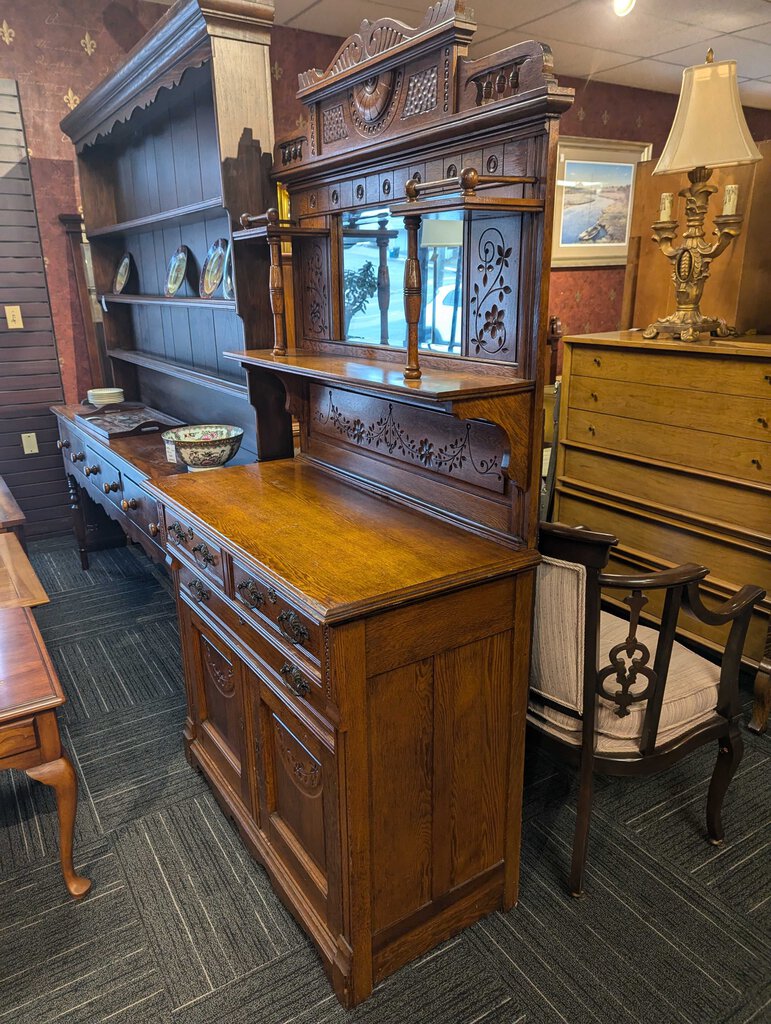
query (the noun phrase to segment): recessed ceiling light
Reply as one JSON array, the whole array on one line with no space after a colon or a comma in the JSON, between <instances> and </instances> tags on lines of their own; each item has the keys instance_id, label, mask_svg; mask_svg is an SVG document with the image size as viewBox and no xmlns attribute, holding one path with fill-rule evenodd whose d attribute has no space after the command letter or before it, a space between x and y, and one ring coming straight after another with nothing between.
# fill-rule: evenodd
<instances>
[{"instance_id":1,"label":"recessed ceiling light","mask_svg":"<svg viewBox=\"0 0 771 1024\"><path fill-rule=\"evenodd\" d=\"M615 14L620 17L623 17L630 13L635 6L636 0L613 0L613 9Z\"/></svg>"}]
</instances>

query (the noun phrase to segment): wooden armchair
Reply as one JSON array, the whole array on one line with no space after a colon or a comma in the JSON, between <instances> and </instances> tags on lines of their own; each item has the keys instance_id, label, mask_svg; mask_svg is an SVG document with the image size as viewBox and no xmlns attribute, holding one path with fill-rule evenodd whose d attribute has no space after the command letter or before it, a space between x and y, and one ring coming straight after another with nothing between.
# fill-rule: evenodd
<instances>
[{"instance_id":1,"label":"wooden armchair","mask_svg":"<svg viewBox=\"0 0 771 1024\"><path fill-rule=\"evenodd\" d=\"M708 568L692 564L639 576L605 574L611 548L619 542L612 535L555 524L541 523L539 545L544 561L539 567L528 722L539 733L549 750L579 767L580 777L576 828L569 885L572 895L582 896L592 802L594 772L616 775L642 775L660 772L703 743L718 740L718 755L709 788L707 804L707 831L710 842L720 844L724 835L721 817L722 800L743 753L738 686L740 661L753 605L765 595L761 587L747 586L716 610L705 608L699 593L699 581L708 575ZM681 607L709 625L731 624L721 666L713 664L674 640ZM660 629L640 625L640 615L651 589L666 590ZM602 590L630 591L623 601L631 608L629 621L601 609Z\"/></svg>"}]
</instances>

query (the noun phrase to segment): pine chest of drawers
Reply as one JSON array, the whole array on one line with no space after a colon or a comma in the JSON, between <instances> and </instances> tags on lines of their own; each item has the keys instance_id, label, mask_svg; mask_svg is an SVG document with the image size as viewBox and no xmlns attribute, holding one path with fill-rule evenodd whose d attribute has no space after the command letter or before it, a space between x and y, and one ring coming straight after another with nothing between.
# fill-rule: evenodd
<instances>
[{"instance_id":1,"label":"pine chest of drawers","mask_svg":"<svg viewBox=\"0 0 771 1024\"><path fill-rule=\"evenodd\" d=\"M771 338L757 337L698 344L643 339L638 331L565 338L554 519L570 525L580 524L614 533L621 541L613 560L616 570L655 568L686 562L702 563L712 570L704 589L723 601L746 583L758 584L771 593ZM756 669L765 649L770 605L768 596L753 618L745 653L747 666ZM714 649L722 637L693 619L693 633Z\"/></svg>"},{"instance_id":2,"label":"pine chest of drawers","mask_svg":"<svg viewBox=\"0 0 771 1024\"><path fill-rule=\"evenodd\" d=\"M190 762L200 767L254 856L265 865L277 890L314 940L340 1000L349 1006L366 997L376 981L494 908L513 906L517 892L529 626L536 553L497 544L418 512L393 506L294 459L156 480L148 486L162 507L163 532L176 584L188 700L185 740Z\"/></svg>"}]
</instances>

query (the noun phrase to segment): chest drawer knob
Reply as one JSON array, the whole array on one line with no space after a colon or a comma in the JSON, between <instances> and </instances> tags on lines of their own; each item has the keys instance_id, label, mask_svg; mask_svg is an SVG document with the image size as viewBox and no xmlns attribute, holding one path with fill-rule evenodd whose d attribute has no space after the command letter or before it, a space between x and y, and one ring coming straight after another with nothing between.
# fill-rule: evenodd
<instances>
[{"instance_id":1,"label":"chest drawer knob","mask_svg":"<svg viewBox=\"0 0 771 1024\"><path fill-rule=\"evenodd\" d=\"M768 427L768 421L766 417L760 416L757 420L758 424L765 429L769 428Z\"/></svg>"},{"instance_id":2,"label":"chest drawer knob","mask_svg":"<svg viewBox=\"0 0 771 1024\"><path fill-rule=\"evenodd\" d=\"M590 424L587 427L588 432L594 436L596 433L596 428L595 426Z\"/></svg>"},{"instance_id":3,"label":"chest drawer knob","mask_svg":"<svg viewBox=\"0 0 771 1024\"><path fill-rule=\"evenodd\" d=\"M593 362L595 366L600 367L601 365L601 361L600 357L593 357Z\"/></svg>"},{"instance_id":4,"label":"chest drawer knob","mask_svg":"<svg viewBox=\"0 0 771 1024\"><path fill-rule=\"evenodd\" d=\"M205 566L213 566L216 562L216 556L212 554L210 550L206 544L202 542L192 547L192 552L195 558L201 562Z\"/></svg>"},{"instance_id":5,"label":"chest drawer knob","mask_svg":"<svg viewBox=\"0 0 771 1024\"><path fill-rule=\"evenodd\" d=\"M750 463L758 469L762 469L762 464L760 459L756 458L752 458Z\"/></svg>"},{"instance_id":6,"label":"chest drawer knob","mask_svg":"<svg viewBox=\"0 0 771 1024\"><path fill-rule=\"evenodd\" d=\"M100 471L99 466L95 465L91 466L84 466L84 473L86 477L93 475L98 475Z\"/></svg>"},{"instance_id":7,"label":"chest drawer knob","mask_svg":"<svg viewBox=\"0 0 771 1024\"><path fill-rule=\"evenodd\" d=\"M85 460L85 452L72 452L70 457L72 462L75 463Z\"/></svg>"},{"instance_id":8,"label":"chest drawer knob","mask_svg":"<svg viewBox=\"0 0 771 1024\"><path fill-rule=\"evenodd\" d=\"M160 530L159 524L155 523L150 523L148 527L149 531L151 537L155 537L159 534Z\"/></svg>"},{"instance_id":9,"label":"chest drawer knob","mask_svg":"<svg viewBox=\"0 0 771 1024\"><path fill-rule=\"evenodd\" d=\"M300 644L307 641L309 634L307 628L300 622L299 618L295 612L285 610L280 613L277 618L277 622L281 633L286 639L295 644Z\"/></svg>"},{"instance_id":10,"label":"chest drawer knob","mask_svg":"<svg viewBox=\"0 0 771 1024\"><path fill-rule=\"evenodd\" d=\"M599 398L597 392L591 391L590 396L594 402L598 402Z\"/></svg>"},{"instance_id":11,"label":"chest drawer knob","mask_svg":"<svg viewBox=\"0 0 771 1024\"><path fill-rule=\"evenodd\" d=\"M259 589L257 584L252 580L243 580L237 584L237 593L240 600L250 608L256 608L261 606L265 600L265 596Z\"/></svg>"},{"instance_id":12,"label":"chest drawer knob","mask_svg":"<svg viewBox=\"0 0 771 1024\"><path fill-rule=\"evenodd\" d=\"M175 539L177 543L183 545L187 541L193 538L193 531L189 528L184 528L180 523L176 522L169 525L168 530L168 535Z\"/></svg>"},{"instance_id":13,"label":"chest drawer knob","mask_svg":"<svg viewBox=\"0 0 771 1024\"><path fill-rule=\"evenodd\" d=\"M61 439L56 441L56 446L59 451L70 448L70 441L66 439Z\"/></svg>"},{"instance_id":14,"label":"chest drawer knob","mask_svg":"<svg viewBox=\"0 0 771 1024\"><path fill-rule=\"evenodd\" d=\"M199 602L208 601L211 596L211 591L206 588L199 580L192 580L189 584L189 589L194 595Z\"/></svg>"},{"instance_id":15,"label":"chest drawer knob","mask_svg":"<svg viewBox=\"0 0 771 1024\"><path fill-rule=\"evenodd\" d=\"M128 499L130 500L123 499L120 504L123 511L126 512L130 510L137 510L139 502L134 498Z\"/></svg>"},{"instance_id":16,"label":"chest drawer knob","mask_svg":"<svg viewBox=\"0 0 771 1024\"><path fill-rule=\"evenodd\" d=\"M290 690L298 696L303 696L309 693L310 687L308 683L297 668L287 662L279 669L284 682Z\"/></svg>"},{"instance_id":17,"label":"chest drawer knob","mask_svg":"<svg viewBox=\"0 0 771 1024\"><path fill-rule=\"evenodd\" d=\"M119 489L119 484L114 481L112 482L106 483L102 486L105 494L109 494L111 492L117 492Z\"/></svg>"}]
</instances>

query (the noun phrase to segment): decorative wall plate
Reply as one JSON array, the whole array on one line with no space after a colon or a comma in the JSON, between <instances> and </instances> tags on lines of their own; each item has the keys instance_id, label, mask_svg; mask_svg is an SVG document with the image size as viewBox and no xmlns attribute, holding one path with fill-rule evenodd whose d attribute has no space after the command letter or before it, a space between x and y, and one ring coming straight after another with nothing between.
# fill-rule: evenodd
<instances>
[{"instance_id":1,"label":"decorative wall plate","mask_svg":"<svg viewBox=\"0 0 771 1024\"><path fill-rule=\"evenodd\" d=\"M130 252L126 252L120 259L117 265L113 283L113 292L118 294L122 293L132 274L134 267L134 263L133 258Z\"/></svg>"},{"instance_id":2,"label":"decorative wall plate","mask_svg":"<svg viewBox=\"0 0 771 1024\"><path fill-rule=\"evenodd\" d=\"M223 295L226 299L231 300L235 298L233 275L232 250L232 240L228 243L222 287Z\"/></svg>"},{"instance_id":3,"label":"decorative wall plate","mask_svg":"<svg viewBox=\"0 0 771 1024\"><path fill-rule=\"evenodd\" d=\"M169 260L167 271L167 275L164 287L164 296L171 297L175 295L185 280L190 252L187 246L181 245L176 250Z\"/></svg>"},{"instance_id":4,"label":"decorative wall plate","mask_svg":"<svg viewBox=\"0 0 771 1024\"><path fill-rule=\"evenodd\" d=\"M228 238L219 238L210 246L200 274L199 287L199 295L203 298L212 298L222 281L226 262L228 243Z\"/></svg>"}]
</instances>

